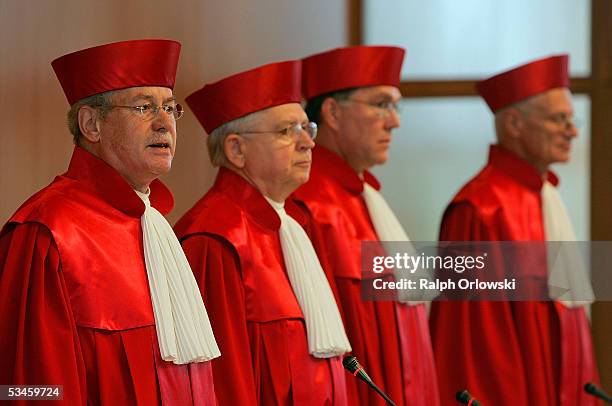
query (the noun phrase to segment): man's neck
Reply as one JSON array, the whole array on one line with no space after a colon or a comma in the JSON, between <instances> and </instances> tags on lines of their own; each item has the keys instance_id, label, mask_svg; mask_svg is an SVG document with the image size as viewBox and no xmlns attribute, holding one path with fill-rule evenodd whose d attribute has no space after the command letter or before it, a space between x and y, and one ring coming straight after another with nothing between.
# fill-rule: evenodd
<instances>
[{"instance_id":1,"label":"man's neck","mask_svg":"<svg viewBox=\"0 0 612 406\"><path fill-rule=\"evenodd\" d=\"M230 164L225 167L230 170L231 170L237 174L244 179L256 189L264 196L270 199L280 203L284 202L288 198L292 191L288 191L281 188L276 188L262 181L251 176L242 169L234 166Z\"/></svg>"},{"instance_id":2,"label":"man's neck","mask_svg":"<svg viewBox=\"0 0 612 406\"><path fill-rule=\"evenodd\" d=\"M341 136L338 134L332 134L327 132L324 130L319 132L319 134L316 139L316 144L325 148L333 152L339 156L361 177L363 177L363 172L368 168L364 168L358 165L354 162L350 160L348 156L343 152L336 141L336 137Z\"/></svg>"},{"instance_id":3,"label":"man's neck","mask_svg":"<svg viewBox=\"0 0 612 406\"><path fill-rule=\"evenodd\" d=\"M149 186L153 179L146 181L139 180L133 179L130 175L122 172L121 168L114 165L110 162L105 159L100 152L99 147L96 146L99 144L94 144L86 142L80 142L79 146L93 155L105 162L119 173L122 177L133 189L138 191L142 193L146 193L149 189Z\"/></svg>"},{"instance_id":4,"label":"man's neck","mask_svg":"<svg viewBox=\"0 0 612 406\"><path fill-rule=\"evenodd\" d=\"M510 143L499 143L498 146L507 150L511 152L528 163L536 169L540 174L545 181L548 173L549 165L542 163L529 158L528 154L518 145Z\"/></svg>"}]
</instances>

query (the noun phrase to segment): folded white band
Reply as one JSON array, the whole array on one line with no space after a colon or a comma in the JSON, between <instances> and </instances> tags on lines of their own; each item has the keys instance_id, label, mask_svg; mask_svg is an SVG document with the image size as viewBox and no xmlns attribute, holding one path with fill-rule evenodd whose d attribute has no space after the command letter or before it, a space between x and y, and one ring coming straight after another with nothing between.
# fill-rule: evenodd
<instances>
[{"instance_id":1,"label":"folded white band","mask_svg":"<svg viewBox=\"0 0 612 406\"><path fill-rule=\"evenodd\" d=\"M146 205L145 211L141 218L145 262L153 307L160 350L162 359L178 364L207 361L221 355L217 345L200 292L186 257L170 225L160 212L150 205L148 195L135 191Z\"/></svg>"},{"instance_id":2,"label":"folded white band","mask_svg":"<svg viewBox=\"0 0 612 406\"><path fill-rule=\"evenodd\" d=\"M387 255L393 255L394 245L385 243L398 242L404 242L401 246L402 253L415 256L417 253L404 229L384 198L380 193L366 182L364 182L364 189L362 195L364 199L369 215L379 239L387 251ZM438 291L433 289L415 289L413 290L403 289L398 291L398 301L412 305L417 305L432 300L437 296ZM411 272L396 270L395 275L397 280L406 279L412 279L417 281L417 287L419 279L433 280L433 275L424 269L418 269Z\"/></svg>"},{"instance_id":3,"label":"folded white band","mask_svg":"<svg viewBox=\"0 0 612 406\"><path fill-rule=\"evenodd\" d=\"M577 307L592 303L595 299L592 287L582 254L575 243L567 242L576 240L575 234L565 206L556 188L549 182L545 182L542 189L543 212L546 240L551 242L547 244L549 296L553 299L558 300L568 307Z\"/></svg>"},{"instance_id":4,"label":"folded white band","mask_svg":"<svg viewBox=\"0 0 612 406\"><path fill-rule=\"evenodd\" d=\"M311 242L306 233L297 221L288 215L284 208L284 204L266 198L274 208L281 219L280 240L288 276L294 292L304 315L310 354L318 358L328 358L341 355L352 350L346 334L338 308L331 289Z\"/></svg>"}]
</instances>

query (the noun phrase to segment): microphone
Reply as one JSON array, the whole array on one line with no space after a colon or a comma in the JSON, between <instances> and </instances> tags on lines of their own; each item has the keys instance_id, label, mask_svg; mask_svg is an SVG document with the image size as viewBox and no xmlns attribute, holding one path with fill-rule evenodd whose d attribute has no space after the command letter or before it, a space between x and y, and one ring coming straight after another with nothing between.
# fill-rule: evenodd
<instances>
[{"instance_id":1,"label":"microphone","mask_svg":"<svg viewBox=\"0 0 612 406\"><path fill-rule=\"evenodd\" d=\"M381 390L377 386L368 375L360 364L355 356L345 356L342 362L345 369L353 375L357 377L363 381L367 384L379 394L389 405L396 406L394 402Z\"/></svg>"},{"instance_id":2,"label":"microphone","mask_svg":"<svg viewBox=\"0 0 612 406\"><path fill-rule=\"evenodd\" d=\"M456 400L463 404L470 406L483 406L480 402L475 399L468 391L464 389L465 390L461 390L456 393Z\"/></svg>"},{"instance_id":3,"label":"microphone","mask_svg":"<svg viewBox=\"0 0 612 406\"><path fill-rule=\"evenodd\" d=\"M591 395L603 400L607 403L612 403L612 398L601 389L599 388L594 384L589 382L584 385L584 390Z\"/></svg>"}]
</instances>

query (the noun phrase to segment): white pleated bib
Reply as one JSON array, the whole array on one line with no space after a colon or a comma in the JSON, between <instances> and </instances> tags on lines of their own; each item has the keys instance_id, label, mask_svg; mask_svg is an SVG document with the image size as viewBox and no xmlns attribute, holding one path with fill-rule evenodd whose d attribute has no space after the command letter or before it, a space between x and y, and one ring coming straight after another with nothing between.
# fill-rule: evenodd
<instances>
[{"instance_id":1,"label":"white pleated bib","mask_svg":"<svg viewBox=\"0 0 612 406\"><path fill-rule=\"evenodd\" d=\"M568 307L577 307L590 304L594 301L594 295L588 273L581 253L576 245L570 242L577 240L571 222L564 204L556 188L550 182L545 181L542 190L543 212L546 240L550 242L547 246L549 285L549 294L552 299L558 300Z\"/></svg>"},{"instance_id":2,"label":"white pleated bib","mask_svg":"<svg viewBox=\"0 0 612 406\"><path fill-rule=\"evenodd\" d=\"M162 359L178 364L207 361L221 355L217 345L200 292L187 259L170 225L160 212L151 206L148 194L135 191L147 206L141 218L143 234L144 255L160 350Z\"/></svg>"},{"instance_id":3,"label":"white pleated bib","mask_svg":"<svg viewBox=\"0 0 612 406\"><path fill-rule=\"evenodd\" d=\"M309 351L312 356L319 358L331 358L351 351L351 347L347 337L337 305L326 277L311 242L306 233L297 221L287 214L284 208L284 203L276 202L266 197L266 199L276 211L281 219L280 240L287 273L292 287L305 318Z\"/></svg>"},{"instance_id":4,"label":"white pleated bib","mask_svg":"<svg viewBox=\"0 0 612 406\"><path fill-rule=\"evenodd\" d=\"M409 255L418 255L404 229L384 198L378 191L366 182L364 182L364 189L362 195L366 204L369 215L379 239L384 246L386 242L404 242L403 247L403 251ZM403 289L398 291L398 301L409 304L416 305L430 301L437 296L438 291L433 289L429 290L423 290L419 289L411 290ZM413 274L398 270L395 271L396 279L408 278L413 280L424 279L433 280L432 275L421 269L417 269ZM387 249L388 253L392 250Z\"/></svg>"}]
</instances>

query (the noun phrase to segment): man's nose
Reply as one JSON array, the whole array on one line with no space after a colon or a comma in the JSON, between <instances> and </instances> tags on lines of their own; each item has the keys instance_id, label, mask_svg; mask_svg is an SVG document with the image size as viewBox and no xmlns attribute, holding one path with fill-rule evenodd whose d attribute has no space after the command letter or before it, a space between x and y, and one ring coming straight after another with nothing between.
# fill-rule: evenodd
<instances>
[{"instance_id":1,"label":"man's nose","mask_svg":"<svg viewBox=\"0 0 612 406\"><path fill-rule=\"evenodd\" d=\"M297 143L298 149L302 150L306 150L314 148L315 144L314 140L311 137L305 130L301 130L300 133Z\"/></svg>"},{"instance_id":2,"label":"man's nose","mask_svg":"<svg viewBox=\"0 0 612 406\"><path fill-rule=\"evenodd\" d=\"M163 132L167 132L171 127L175 125L175 120L173 116L167 113L162 109L160 108L155 116L153 120L152 125L154 131Z\"/></svg>"},{"instance_id":3,"label":"man's nose","mask_svg":"<svg viewBox=\"0 0 612 406\"><path fill-rule=\"evenodd\" d=\"M398 110L393 109L388 112L386 119L386 128L387 130L391 130L397 128L399 128L401 123L400 114Z\"/></svg>"}]
</instances>

